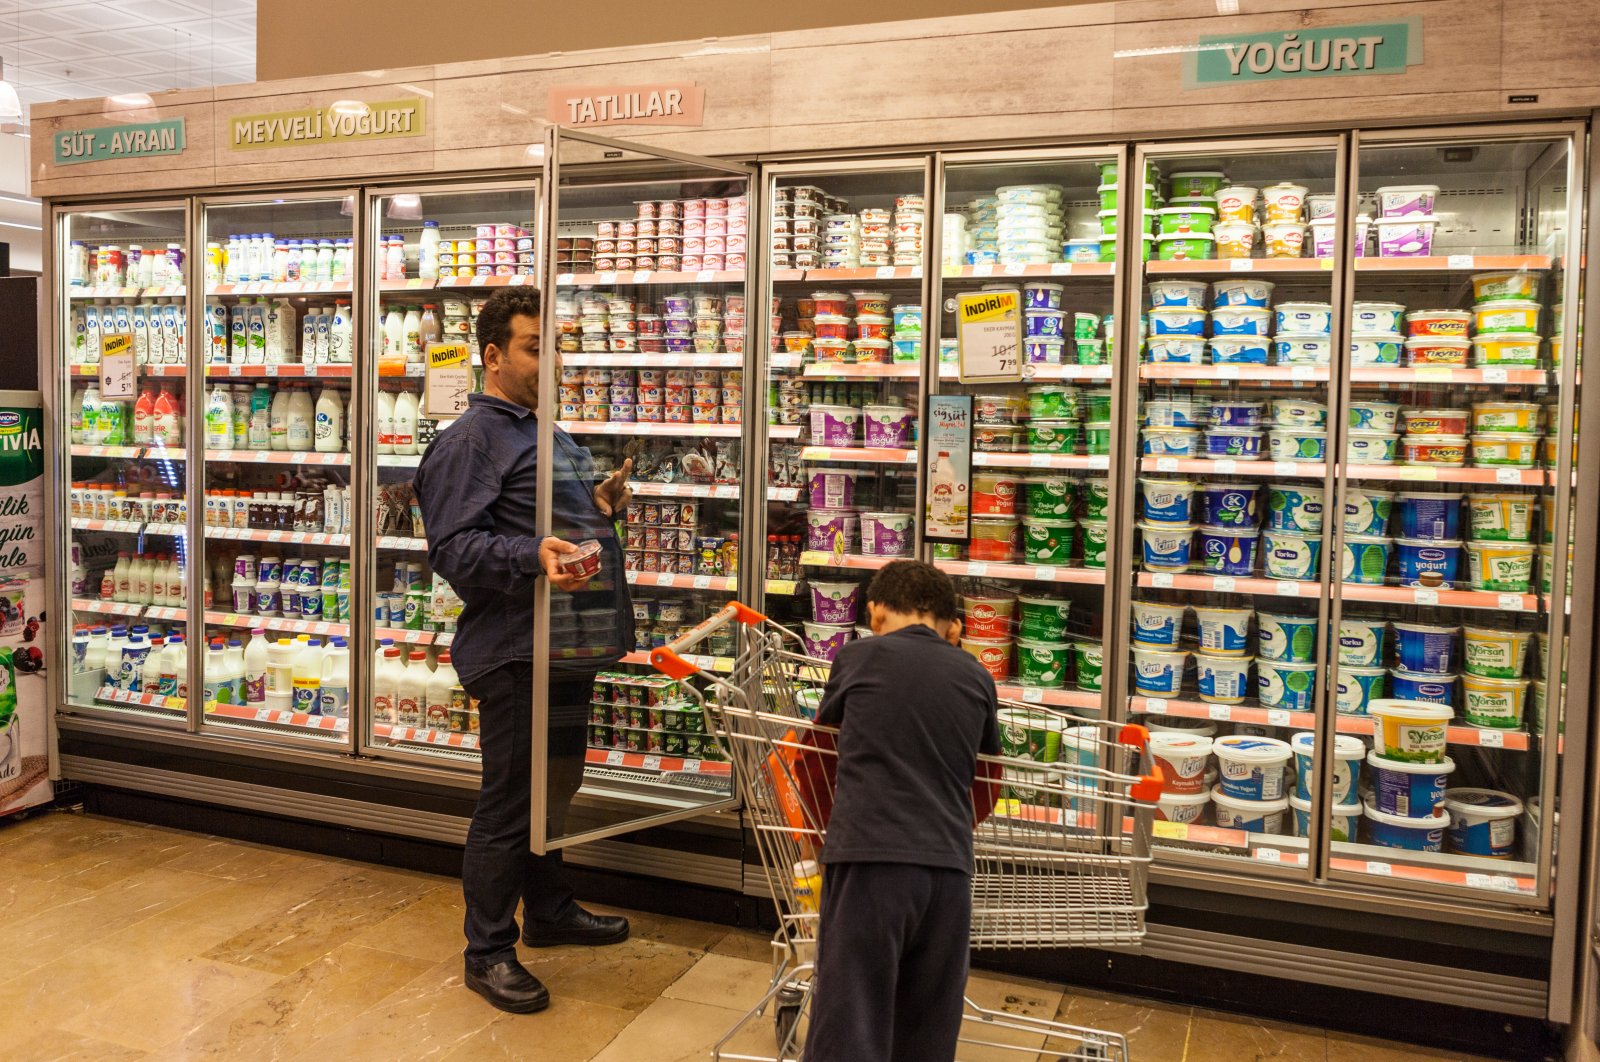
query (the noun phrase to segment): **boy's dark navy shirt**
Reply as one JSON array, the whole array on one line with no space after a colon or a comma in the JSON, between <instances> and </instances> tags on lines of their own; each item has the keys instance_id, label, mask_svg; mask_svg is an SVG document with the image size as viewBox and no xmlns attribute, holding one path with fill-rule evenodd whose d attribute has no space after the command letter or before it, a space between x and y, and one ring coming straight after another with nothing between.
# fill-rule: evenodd
<instances>
[{"instance_id":1,"label":"boy's dark navy shirt","mask_svg":"<svg viewBox=\"0 0 1600 1062\"><path fill-rule=\"evenodd\" d=\"M993 679L972 656L949 644L928 626L916 623L890 634L850 642L837 654L816 722L840 728L837 791L821 860L826 864L857 862L903 863L973 872L971 787L978 753L997 754L1001 751L997 717L997 697Z\"/></svg>"}]
</instances>

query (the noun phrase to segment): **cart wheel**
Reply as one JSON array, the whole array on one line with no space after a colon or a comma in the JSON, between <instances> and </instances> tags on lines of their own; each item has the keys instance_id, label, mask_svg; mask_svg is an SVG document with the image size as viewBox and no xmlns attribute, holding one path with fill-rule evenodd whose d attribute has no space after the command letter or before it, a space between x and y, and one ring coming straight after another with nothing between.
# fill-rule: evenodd
<instances>
[{"instance_id":1,"label":"cart wheel","mask_svg":"<svg viewBox=\"0 0 1600 1062\"><path fill-rule=\"evenodd\" d=\"M777 1043L780 1049L788 1042L792 1031L799 1021L805 994L801 988L790 985L781 989L774 1002L774 1027Z\"/></svg>"}]
</instances>

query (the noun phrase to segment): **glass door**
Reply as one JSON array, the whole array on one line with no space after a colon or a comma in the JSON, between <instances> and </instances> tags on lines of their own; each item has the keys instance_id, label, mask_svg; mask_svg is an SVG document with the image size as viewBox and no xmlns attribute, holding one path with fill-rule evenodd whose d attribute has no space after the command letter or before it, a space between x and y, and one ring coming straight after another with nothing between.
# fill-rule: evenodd
<instances>
[{"instance_id":1,"label":"glass door","mask_svg":"<svg viewBox=\"0 0 1600 1062\"><path fill-rule=\"evenodd\" d=\"M768 166L763 174L770 205L762 241L769 283L760 309L769 314L770 338L758 364L767 399L766 520L762 557L768 615L803 635L810 654L830 660L850 639L869 634L863 588L872 570L921 550L919 462L925 390L937 337L927 328L931 283L926 266L931 249L931 166L925 158Z\"/></svg>"},{"instance_id":2,"label":"glass door","mask_svg":"<svg viewBox=\"0 0 1600 1062\"><path fill-rule=\"evenodd\" d=\"M57 364L65 366L57 401L67 412L68 455L61 496L67 500L66 604L73 620L66 692L69 705L160 723L185 725L188 714L188 572L193 550L187 534L187 464L190 429L188 395L188 317L185 282L189 245L189 213L181 203L80 209L56 214Z\"/></svg>"},{"instance_id":3,"label":"glass door","mask_svg":"<svg viewBox=\"0 0 1600 1062\"><path fill-rule=\"evenodd\" d=\"M1575 476L1578 420L1577 319L1578 272L1568 268L1569 234L1580 231L1582 177L1570 127L1534 132L1469 131L1444 134L1360 134L1356 159L1357 191L1345 220L1356 242L1349 316L1346 459L1337 489L1343 520L1329 545L1339 562L1334 597L1339 636L1338 724L1361 748L1346 770L1359 780L1347 810L1335 805L1330 873L1394 889L1468 892L1499 903L1541 904L1549 894L1570 627L1586 635L1589 618L1572 615L1569 600L1578 553L1593 554L1589 486Z\"/></svg>"},{"instance_id":4,"label":"glass door","mask_svg":"<svg viewBox=\"0 0 1600 1062\"><path fill-rule=\"evenodd\" d=\"M547 151L546 279L541 343L556 371L539 373L539 453L554 456L538 465L541 529L575 545L598 547L599 571L580 591L567 593L539 578L535 625L535 757L547 766L534 792L534 846L541 850L691 814L732 800L732 776L691 694L649 667L648 651L696 625L738 594L741 567L752 563L744 504L754 426L745 418L751 327L749 245L754 189L746 167L552 129ZM599 483L626 470L632 487L632 502L607 516L595 500Z\"/></svg>"},{"instance_id":5,"label":"glass door","mask_svg":"<svg viewBox=\"0 0 1600 1062\"><path fill-rule=\"evenodd\" d=\"M1322 680L1330 650L1327 596L1335 463L1329 459L1336 410L1329 383L1340 338L1337 222L1345 142L1333 138L1182 145L1137 151L1134 180L1119 188L1124 247L1136 257L1125 305L1124 357L1138 373L1137 412L1122 428L1123 443L1139 456L1125 464L1121 489L1138 502L1121 530L1132 556L1126 622L1131 641L1125 686L1128 715L1152 730L1152 749L1168 770L1156 840L1164 858L1248 860L1251 868L1308 868L1318 826L1306 764L1328 730L1320 721L1329 695Z\"/></svg>"},{"instance_id":6,"label":"glass door","mask_svg":"<svg viewBox=\"0 0 1600 1062\"><path fill-rule=\"evenodd\" d=\"M1105 592L1111 489L1111 454L1115 439L1114 392L1120 150L1087 149L1049 154L1014 152L943 156L938 214L941 282L936 334L938 394L970 396L973 422L968 533L932 542L934 563L957 578L964 623L963 646L993 673L1003 698L1073 710L1100 711L1106 627ZM992 291L1019 299L1022 332L1020 357L1007 382L965 383L957 352L961 305Z\"/></svg>"},{"instance_id":7,"label":"glass door","mask_svg":"<svg viewBox=\"0 0 1600 1062\"><path fill-rule=\"evenodd\" d=\"M373 427L357 452L372 485L373 552L367 560L374 627L361 673L368 675L370 729L366 739L374 749L423 755L432 761L477 762L479 715L457 679L449 650L462 604L457 592L427 564L427 542L413 487L414 473L433 438L454 420L430 416L424 390L426 357L436 343L467 346L473 390L481 390L481 358L475 326L479 309L496 288L538 286L536 183L505 185L389 190L370 198L371 270L362 312L366 315L369 357L359 371L374 397L367 422Z\"/></svg>"},{"instance_id":8,"label":"glass door","mask_svg":"<svg viewBox=\"0 0 1600 1062\"><path fill-rule=\"evenodd\" d=\"M351 576L353 572L350 445L354 320L352 313L355 195L321 194L203 202L205 304L201 342L204 390L194 445L204 453L195 505L203 506L201 563L205 627L191 651L201 657L204 726L214 731L349 746Z\"/></svg>"}]
</instances>

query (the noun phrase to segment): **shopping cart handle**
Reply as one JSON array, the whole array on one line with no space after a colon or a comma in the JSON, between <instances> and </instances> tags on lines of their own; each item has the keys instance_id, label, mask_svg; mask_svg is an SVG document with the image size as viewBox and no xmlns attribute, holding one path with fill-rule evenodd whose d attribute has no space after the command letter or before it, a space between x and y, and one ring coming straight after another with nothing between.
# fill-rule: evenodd
<instances>
[{"instance_id":1,"label":"shopping cart handle","mask_svg":"<svg viewBox=\"0 0 1600 1062\"><path fill-rule=\"evenodd\" d=\"M1164 773L1159 764L1152 764L1149 772L1130 788L1130 796L1137 802L1148 804L1156 804L1164 789Z\"/></svg>"},{"instance_id":2,"label":"shopping cart handle","mask_svg":"<svg viewBox=\"0 0 1600 1062\"><path fill-rule=\"evenodd\" d=\"M1123 726L1119 735L1119 743L1136 748L1142 752L1147 748L1149 733L1144 725L1128 723Z\"/></svg>"},{"instance_id":3,"label":"shopping cart handle","mask_svg":"<svg viewBox=\"0 0 1600 1062\"><path fill-rule=\"evenodd\" d=\"M656 669L672 678L681 680L697 673L702 669L682 657L680 653L704 640L717 631L733 622L749 625L767 622L764 615L735 600L684 634L651 652L650 661Z\"/></svg>"}]
</instances>

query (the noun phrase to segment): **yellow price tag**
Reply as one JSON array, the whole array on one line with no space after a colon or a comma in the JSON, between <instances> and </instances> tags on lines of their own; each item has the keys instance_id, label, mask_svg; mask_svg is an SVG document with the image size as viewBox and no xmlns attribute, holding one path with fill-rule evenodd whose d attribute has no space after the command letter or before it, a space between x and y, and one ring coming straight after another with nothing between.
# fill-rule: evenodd
<instances>
[{"instance_id":1,"label":"yellow price tag","mask_svg":"<svg viewBox=\"0 0 1600 1062\"><path fill-rule=\"evenodd\" d=\"M468 407L467 397L472 388L469 348L463 344L432 343L427 347L426 383L424 411L429 418L455 418L461 416Z\"/></svg>"}]
</instances>

